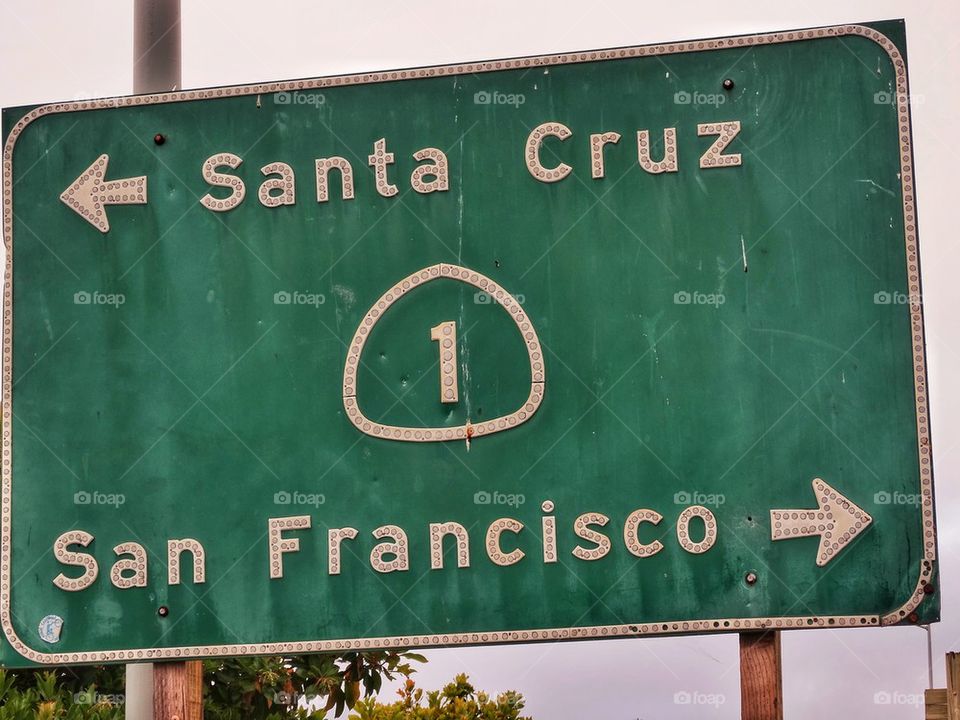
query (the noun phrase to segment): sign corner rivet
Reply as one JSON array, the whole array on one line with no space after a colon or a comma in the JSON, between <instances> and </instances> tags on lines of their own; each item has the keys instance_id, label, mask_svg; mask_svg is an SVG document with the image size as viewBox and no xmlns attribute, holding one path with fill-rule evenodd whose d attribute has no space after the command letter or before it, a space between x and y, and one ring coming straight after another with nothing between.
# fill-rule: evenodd
<instances>
[{"instance_id":1,"label":"sign corner rivet","mask_svg":"<svg viewBox=\"0 0 960 720\"><path fill-rule=\"evenodd\" d=\"M730 78L725 78L722 83L723 88L728 91L733 89L735 85L734 81Z\"/></svg>"},{"instance_id":2,"label":"sign corner rivet","mask_svg":"<svg viewBox=\"0 0 960 720\"><path fill-rule=\"evenodd\" d=\"M158 609L157 613L161 617L167 617L169 614L169 609L166 605L161 605Z\"/></svg>"},{"instance_id":3,"label":"sign corner rivet","mask_svg":"<svg viewBox=\"0 0 960 720\"><path fill-rule=\"evenodd\" d=\"M155 144L159 146L164 144L167 138L161 133L155 134L153 139Z\"/></svg>"},{"instance_id":4,"label":"sign corner rivet","mask_svg":"<svg viewBox=\"0 0 960 720\"><path fill-rule=\"evenodd\" d=\"M748 586L753 586L757 581L758 577L756 573L752 571L750 571L745 574L745 581Z\"/></svg>"}]
</instances>

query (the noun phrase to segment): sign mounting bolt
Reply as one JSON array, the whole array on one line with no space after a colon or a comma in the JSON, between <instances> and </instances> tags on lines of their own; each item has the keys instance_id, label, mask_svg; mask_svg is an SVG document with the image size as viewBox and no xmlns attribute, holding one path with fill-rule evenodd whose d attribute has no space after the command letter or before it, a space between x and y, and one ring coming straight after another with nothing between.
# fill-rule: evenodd
<instances>
[{"instance_id":1,"label":"sign mounting bolt","mask_svg":"<svg viewBox=\"0 0 960 720\"><path fill-rule=\"evenodd\" d=\"M730 78L725 78L722 83L723 88L728 91L733 89L735 85L734 81Z\"/></svg>"},{"instance_id":2,"label":"sign mounting bolt","mask_svg":"<svg viewBox=\"0 0 960 720\"><path fill-rule=\"evenodd\" d=\"M166 136L161 133L155 134L153 139L155 144L159 146L164 144L166 140Z\"/></svg>"},{"instance_id":3,"label":"sign mounting bolt","mask_svg":"<svg viewBox=\"0 0 960 720\"><path fill-rule=\"evenodd\" d=\"M744 581L749 586L753 586L757 581L758 577L756 573L752 571L750 571L745 574Z\"/></svg>"},{"instance_id":4,"label":"sign mounting bolt","mask_svg":"<svg viewBox=\"0 0 960 720\"><path fill-rule=\"evenodd\" d=\"M161 617L167 617L169 614L169 609L166 605L161 605L158 609L157 613Z\"/></svg>"}]
</instances>

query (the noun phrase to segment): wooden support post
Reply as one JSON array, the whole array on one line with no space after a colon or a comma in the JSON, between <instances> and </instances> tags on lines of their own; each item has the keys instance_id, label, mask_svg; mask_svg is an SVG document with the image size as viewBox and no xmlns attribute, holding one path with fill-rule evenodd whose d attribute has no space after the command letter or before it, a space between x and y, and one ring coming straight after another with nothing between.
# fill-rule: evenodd
<instances>
[{"instance_id":1,"label":"wooden support post","mask_svg":"<svg viewBox=\"0 0 960 720\"><path fill-rule=\"evenodd\" d=\"M158 663L154 665L154 720L202 720L202 662L198 661Z\"/></svg>"},{"instance_id":2,"label":"wooden support post","mask_svg":"<svg viewBox=\"0 0 960 720\"><path fill-rule=\"evenodd\" d=\"M946 674L947 688L927 689L924 694L925 702L925 720L960 720L960 654L954 652L946 653Z\"/></svg>"},{"instance_id":3,"label":"wooden support post","mask_svg":"<svg viewBox=\"0 0 960 720\"><path fill-rule=\"evenodd\" d=\"M946 689L927 689L924 694L925 704L925 720L948 720L947 705L947 693Z\"/></svg>"},{"instance_id":4,"label":"wooden support post","mask_svg":"<svg viewBox=\"0 0 960 720\"><path fill-rule=\"evenodd\" d=\"M743 632L739 634L740 662L741 713L742 720L783 720L782 699L782 676L780 634L778 631Z\"/></svg>"},{"instance_id":5,"label":"wooden support post","mask_svg":"<svg viewBox=\"0 0 960 720\"><path fill-rule=\"evenodd\" d=\"M950 652L946 654L947 708L947 713L949 720L960 720L960 656L954 652Z\"/></svg>"}]
</instances>

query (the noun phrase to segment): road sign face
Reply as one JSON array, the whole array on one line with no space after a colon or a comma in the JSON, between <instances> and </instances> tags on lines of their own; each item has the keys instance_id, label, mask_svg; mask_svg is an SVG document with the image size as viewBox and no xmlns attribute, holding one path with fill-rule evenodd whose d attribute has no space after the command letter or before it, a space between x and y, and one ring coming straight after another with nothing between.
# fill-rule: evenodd
<instances>
[{"instance_id":1,"label":"road sign face","mask_svg":"<svg viewBox=\"0 0 960 720\"><path fill-rule=\"evenodd\" d=\"M4 195L6 248L2 561L0 618L18 664L551 640L777 628L873 626L936 619L939 611L909 115L902 24L893 22L696 42L20 109L5 113Z\"/></svg>"}]
</instances>

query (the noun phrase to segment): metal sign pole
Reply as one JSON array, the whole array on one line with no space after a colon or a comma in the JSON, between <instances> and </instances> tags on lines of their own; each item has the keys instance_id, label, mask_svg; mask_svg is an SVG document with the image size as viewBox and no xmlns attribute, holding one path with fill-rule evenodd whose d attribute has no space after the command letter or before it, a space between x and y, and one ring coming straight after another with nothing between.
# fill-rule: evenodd
<instances>
[{"instance_id":1,"label":"metal sign pole","mask_svg":"<svg viewBox=\"0 0 960 720\"><path fill-rule=\"evenodd\" d=\"M125 668L125 720L153 720L153 697L154 667L152 663L141 663L139 664L127 664Z\"/></svg>"},{"instance_id":2,"label":"metal sign pole","mask_svg":"<svg viewBox=\"0 0 960 720\"><path fill-rule=\"evenodd\" d=\"M134 0L134 44L133 91L137 94L173 91L181 88L181 49L180 0Z\"/></svg>"},{"instance_id":3,"label":"metal sign pole","mask_svg":"<svg viewBox=\"0 0 960 720\"><path fill-rule=\"evenodd\" d=\"M181 0L134 0L134 15L133 93L138 94L172 91L181 88ZM186 675L187 663L178 662L163 664L127 664L126 669L126 693L125 716L128 720L163 720L165 714L186 720L186 713L175 711L176 700L185 705L186 695L177 689L180 684L173 681ZM196 708L200 707L201 683L184 684L179 690L189 687L192 695L196 695L191 704ZM195 671L201 664L197 662L190 664Z\"/></svg>"}]
</instances>

